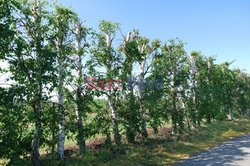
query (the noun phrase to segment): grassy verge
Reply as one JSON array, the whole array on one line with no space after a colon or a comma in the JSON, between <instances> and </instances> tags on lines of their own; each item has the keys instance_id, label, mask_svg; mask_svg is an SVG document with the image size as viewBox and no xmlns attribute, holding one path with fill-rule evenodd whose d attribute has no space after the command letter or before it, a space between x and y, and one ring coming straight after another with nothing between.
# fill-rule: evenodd
<instances>
[{"instance_id":1,"label":"grassy verge","mask_svg":"<svg viewBox=\"0 0 250 166\"><path fill-rule=\"evenodd\" d=\"M210 148L232 138L250 133L250 119L244 119L242 120L236 120L229 122L213 122L212 124L206 125L198 129L193 130L189 133L186 133L180 136L170 137L166 129L161 129L158 135L151 134L149 140L146 142L137 143L136 145L130 145L126 144L121 147L113 147L106 149L101 147L100 150L90 150L83 156L78 155L74 150L70 155L70 157L66 158L65 165L68 166L90 166L94 165L107 166L132 166L141 165L145 166L150 165L170 165L176 162L191 156L202 151ZM43 161L44 165L58 165L58 162L54 160L49 160L48 158Z\"/></svg>"},{"instance_id":2,"label":"grassy verge","mask_svg":"<svg viewBox=\"0 0 250 166\"><path fill-rule=\"evenodd\" d=\"M250 120L245 119L243 120L237 120L229 122L213 122L212 124L206 125L189 133L183 135L178 137L164 137L164 133L161 133L161 136L156 135L150 137L149 141L144 143L140 143L136 145L125 145L120 148L112 148L108 150L102 150L96 154L93 152L88 152L85 157L75 156L74 155L66 160L66 165L72 166L91 165L101 165L105 166L112 165L126 166L143 165L143 166L150 165L170 165L174 163L190 156L197 153L210 148L232 138L250 133Z\"/></svg>"}]
</instances>

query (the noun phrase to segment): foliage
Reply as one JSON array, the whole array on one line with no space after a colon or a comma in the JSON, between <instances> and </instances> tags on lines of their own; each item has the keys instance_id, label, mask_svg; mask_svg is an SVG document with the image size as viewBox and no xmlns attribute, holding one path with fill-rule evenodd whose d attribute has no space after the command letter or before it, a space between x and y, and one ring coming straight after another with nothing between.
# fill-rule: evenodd
<instances>
[{"instance_id":1,"label":"foliage","mask_svg":"<svg viewBox=\"0 0 250 166\"><path fill-rule=\"evenodd\" d=\"M237 123L241 124L244 122L220 122L226 120L240 119L250 114L250 75L238 69L232 69L231 63L227 62L217 65L215 57L207 57L196 51L189 53L185 50L185 43L178 39L172 39L167 42L149 39L141 35L138 30L133 30L126 35L122 34L119 23L101 20L98 32L85 26L79 17L75 12L56 3L51 4L42 0L21 1L9 0L0 0L0 60L8 64L0 68L1 75L10 75L11 85L0 88L0 158L9 159L9 165L20 165L31 160L33 165L41 165L40 151L46 159L57 159L56 154L58 154L62 162L68 163L67 157L70 156L71 150L64 147L65 141L74 142L80 147L79 158L84 162L87 157L96 159L89 152L87 144L91 141L101 140L106 146L95 145L100 153L96 155L99 160L107 162L111 161L114 155L122 156L121 160L128 159L123 153L129 156L129 152L120 147L124 143L133 153L127 163L139 164L139 158L146 164L150 158L150 153L159 155L151 161L153 165L161 161L165 164L173 161L160 160L160 152L156 152L158 143L153 141L154 145L150 145L145 149L140 149L140 143L146 144L150 142L151 128L156 135L166 124L171 125L169 133L175 137L187 138L191 141L164 142L163 153L164 158L172 157L177 161L179 157L175 152L169 151L169 147L180 153L181 157L186 156L203 148L202 142L207 143L206 148L231 136L239 135L240 127L236 127ZM202 128L203 123L211 123L216 120L217 130L212 124ZM97 81L92 83L95 88L89 88L89 77ZM183 152L176 147L184 147ZM189 136L185 135L187 131L191 132ZM215 134L212 140L207 138ZM244 132L249 129L241 128ZM54 150L58 146L58 153ZM135 145L134 150L130 144ZM231 128L234 132L227 131ZM92 160L90 164L96 164ZM193 145L196 140L197 146ZM105 83L106 88L102 88ZM126 137L127 141L122 138Z\"/></svg>"}]
</instances>

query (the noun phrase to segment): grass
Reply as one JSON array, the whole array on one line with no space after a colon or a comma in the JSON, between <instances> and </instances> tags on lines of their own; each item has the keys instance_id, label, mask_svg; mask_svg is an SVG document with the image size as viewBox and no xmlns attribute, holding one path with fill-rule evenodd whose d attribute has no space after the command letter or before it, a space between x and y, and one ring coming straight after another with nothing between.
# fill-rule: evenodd
<instances>
[{"instance_id":1,"label":"grass","mask_svg":"<svg viewBox=\"0 0 250 166\"><path fill-rule=\"evenodd\" d=\"M205 125L198 129L194 129L189 133L185 133L180 136L174 136L170 137L163 129L159 131L158 135L150 134L149 140L145 142L139 142L135 145L126 144L121 147L112 147L107 149L103 148L99 151L93 150L88 150L86 155L82 156L78 155L75 151L65 160L65 166L90 166L94 165L107 166L132 166L141 165L145 166L154 165L171 165L181 160L189 157L195 154L208 149L223 142L235 137L244 135L250 133L250 119L244 119L242 120L226 121L220 122L216 121L211 124ZM47 159L43 161L46 165L58 165L57 161L50 161Z\"/></svg>"},{"instance_id":2,"label":"grass","mask_svg":"<svg viewBox=\"0 0 250 166\"><path fill-rule=\"evenodd\" d=\"M119 148L112 147L111 149L103 149L98 153L91 151L87 152L86 156L82 157L73 154L71 157L66 159L65 165L72 166L90 165L111 166L115 165L124 166L128 166L141 165L145 166L150 165L170 165L181 160L189 157L195 154L208 149L225 141L235 137L244 135L250 133L250 120L244 119L240 120L220 122L216 121L211 124L202 126L201 128L192 130L190 133L186 133L181 136L171 137L166 135L160 131L159 135L151 135L148 141L146 142L139 143L135 145L125 145Z\"/></svg>"}]
</instances>

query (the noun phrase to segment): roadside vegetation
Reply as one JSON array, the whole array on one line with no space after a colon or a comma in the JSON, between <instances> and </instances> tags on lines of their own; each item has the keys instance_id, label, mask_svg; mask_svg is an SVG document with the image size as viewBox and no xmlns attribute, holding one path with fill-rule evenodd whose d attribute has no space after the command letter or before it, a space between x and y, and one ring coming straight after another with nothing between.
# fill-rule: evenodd
<instances>
[{"instance_id":1,"label":"roadside vegetation","mask_svg":"<svg viewBox=\"0 0 250 166\"><path fill-rule=\"evenodd\" d=\"M0 157L2 164L9 165L102 165L167 165L215 145L232 137L248 133L250 129L249 120L245 119L250 113L250 75L239 69L231 67L232 62L217 64L215 57L206 56L198 51L186 52L185 43L177 38L164 41L150 39L141 35L138 29L127 32L123 32L119 23L102 20L97 30L87 27L77 13L59 3L40 0L0 0L0 58L1 62L0 73L5 79L0 84Z\"/></svg>"},{"instance_id":2,"label":"roadside vegetation","mask_svg":"<svg viewBox=\"0 0 250 166\"><path fill-rule=\"evenodd\" d=\"M220 144L233 138L245 135L250 133L250 121L247 117L240 120L228 121L214 121L210 124L203 124L200 128L178 135L172 135L171 130L168 126L161 128L157 134L155 134L149 129L149 137L147 141L142 141L139 137L136 145L130 144L126 142L120 147L114 146L105 146L103 139L99 138L88 142L87 145L88 149L85 155L83 156L79 154L79 149L74 141L67 142L66 149L67 155L65 161L65 165L74 166L90 166L94 165L113 166L119 165L123 166L144 165L171 165L198 153ZM51 158L46 151L50 147L45 147L42 151L42 165L58 165L60 162ZM31 165L27 160L22 162L20 165ZM7 160L0 160L0 164L4 165L9 161Z\"/></svg>"}]
</instances>

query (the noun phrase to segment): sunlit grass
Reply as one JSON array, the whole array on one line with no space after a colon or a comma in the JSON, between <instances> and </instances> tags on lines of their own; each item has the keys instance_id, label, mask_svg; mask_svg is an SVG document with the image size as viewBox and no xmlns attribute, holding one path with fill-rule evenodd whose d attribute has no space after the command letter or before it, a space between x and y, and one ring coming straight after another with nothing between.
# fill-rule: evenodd
<instances>
[{"instance_id":1,"label":"sunlit grass","mask_svg":"<svg viewBox=\"0 0 250 166\"><path fill-rule=\"evenodd\" d=\"M121 154L117 153L113 153L108 150L100 156L100 155L93 153L88 155L84 157L74 158L70 158L66 160L66 165L80 165L102 165L106 166L111 165L127 166L131 165L170 165L176 162L189 157L194 154L210 148L234 137L240 136L246 134L250 132L250 120L245 119L243 120L237 120L230 122L214 122L211 124L202 126L201 128L192 130L191 133L187 133L181 136L168 138L162 139L164 138L151 137L149 141L145 143L140 143L136 145L124 145L123 149L125 152Z\"/></svg>"},{"instance_id":2,"label":"sunlit grass","mask_svg":"<svg viewBox=\"0 0 250 166\"><path fill-rule=\"evenodd\" d=\"M77 151L73 152L70 157L66 158L64 165L68 166L90 166L94 165L103 166L134 166L141 165L145 166L150 165L170 165L181 160L189 157L195 154L208 149L221 143L232 138L250 133L250 120L246 119L241 120L227 121L220 122L215 120L212 124L204 125L198 129L194 129L190 132L186 132L181 135L175 136L163 135L167 133L159 131L159 134L151 134L148 141L142 142L144 141L139 142L135 145L127 144L123 144L121 147L101 148L101 150L91 150L90 148L84 156L79 155ZM59 165L58 161L45 158L44 157L43 162L44 165ZM75 146L74 141L68 141L67 139L66 143L67 147ZM8 162L5 160L0 160L0 166L4 165Z\"/></svg>"}]
</instances>

